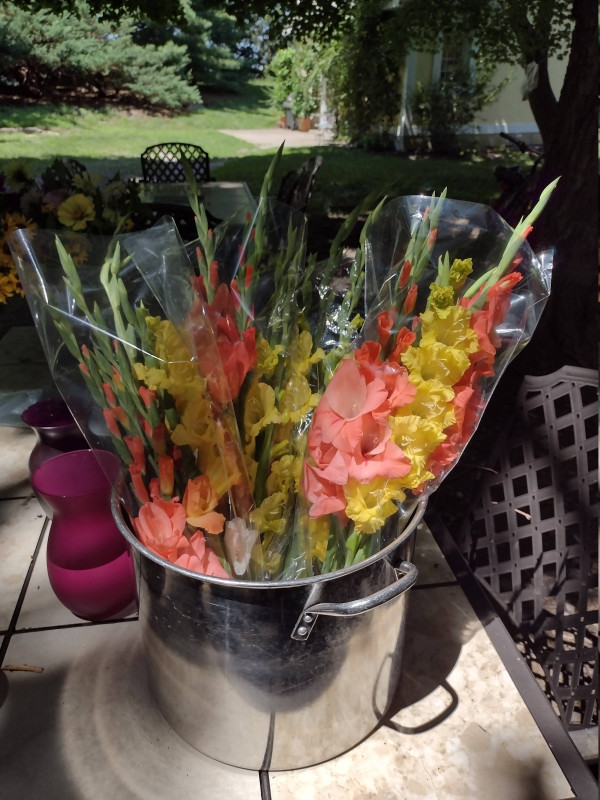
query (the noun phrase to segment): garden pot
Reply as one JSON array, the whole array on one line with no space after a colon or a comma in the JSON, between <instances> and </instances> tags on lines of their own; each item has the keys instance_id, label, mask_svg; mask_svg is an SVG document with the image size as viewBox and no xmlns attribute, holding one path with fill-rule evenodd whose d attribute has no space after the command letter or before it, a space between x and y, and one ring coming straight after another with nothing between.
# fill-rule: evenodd
<instances>
[{"instance_id":1,"label":"garden pot","mask_svg":"<svg viewBox=\"0 0 600 800\"><path fill-rule=\"evenodd\" d=\"M308 132L312 127L312 120L308 117L300 118L298 126L301 132Z\"/></svg>"},{"instance_id":2,"label":"garden pot","mask_svg":"<svg viewBox=\"0 0 600 800\"><path fill-rule=\"evenodd\" d=\"M112 502L115 519L134 555L143 646L152 690L161 712L176 732L201 753L230 765L255 770L289 770L321 763L355 746L381 722L394 695L399 680L408 591L417 578L417 569L406 560L413 556L415 530L425 510L425 502L419 504L406 527L388 547L358 565L321 576L282 582L251 582L210 577L175 566L149 551L137 540L123 514L115 490Z\"/></svg>"}]
</instances>

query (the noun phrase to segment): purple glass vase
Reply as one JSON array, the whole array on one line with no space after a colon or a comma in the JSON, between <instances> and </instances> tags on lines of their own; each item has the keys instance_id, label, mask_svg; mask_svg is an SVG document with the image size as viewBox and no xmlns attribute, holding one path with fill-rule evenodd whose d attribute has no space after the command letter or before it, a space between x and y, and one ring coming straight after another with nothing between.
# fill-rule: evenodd
<instances>
[{"instance_id":1,"label":"purple glass vase","mask_svg":"<svg viewBox=\"0 0 600 800\"><path fill-rule=\"evenodd\" d=\"M30 406L22 413L21 418L24 423L33 429L37 437L37 441L29 457L29 473L31 477L36 469L49 459L64 452L83 449L87 449L88 445L64 400L59 397L42 400Z\"/></svg>"},{"instance_id":2,"label":"purple glass vase","mask_svg":"<svg viewBox=\"0 0 600 800\"><path fill-rule=\"evenodd\" d=\"M107 451L93 451L88 449L63 453L44 462L32 475L32 486L52 511L52 521L48 535L47 566L51 586L58 599L76 616L91 621L99 621L127 616L137 610L137 595L133 563L128 544L120 533L113 519L110 504L111 486L120 469L118 458Z\"/></svg>"}]
</instances>

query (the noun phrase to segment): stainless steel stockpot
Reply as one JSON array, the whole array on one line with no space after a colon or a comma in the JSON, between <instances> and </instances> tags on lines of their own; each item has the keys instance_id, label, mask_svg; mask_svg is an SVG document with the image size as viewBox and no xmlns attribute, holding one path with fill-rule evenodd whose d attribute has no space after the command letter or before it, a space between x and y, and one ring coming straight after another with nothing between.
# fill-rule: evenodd
<instances>
[{"instance_id":1,"label":"stainless steel stockpot","mask_svg":"<svg viewBox=\"0 0 600 800\"><path fill-rule=\"evenodd\" d=\"M314 765L345 752L366 737L383 718L399 682L408 591L417 579L417 569L411 562L416 528L425 511L426 501L421 502L398 537L382 551L357 565L321 576L286 582L251 582L208 577L170 564L144 547L132 532L113 493L113 516L134 554L139 600L139 617L152 690L162 714L177 733L201 753L230 765L256 770L287 770Z\"/></svg>"}]
</instances>

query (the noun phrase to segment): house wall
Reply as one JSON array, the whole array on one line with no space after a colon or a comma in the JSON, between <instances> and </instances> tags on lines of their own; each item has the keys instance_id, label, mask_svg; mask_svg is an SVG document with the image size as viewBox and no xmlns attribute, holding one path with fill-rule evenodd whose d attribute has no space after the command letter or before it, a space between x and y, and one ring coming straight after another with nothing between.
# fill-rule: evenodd
<instances>
[{"instance_id":1,"label":"house wall","mask_svg":"<svg viewBox=\"0 0 600 800\"><path fill-rule=\"evenodd\" d=\"M509 81L495 101L484 108L474 121L474 125L478 130L479 134L491 143L500 131L508 132L521 137L529 142L541 143L538 128L534 120L528 101L522 99L522 89L525 79L525 74L522 68L508 65L500 65L493 82L499 82L506 77ZM551 59L549 63L549 74L552 87L557 97L560 93L567 64L566 60Z\"/></svg>"},{"instance_id":2,"label":"house wall","mask_svg":"<svg viewBox=\"0 0 600 800\"><path fill-rule=\"evenodd\" d=\"M479 144L494 146L498 144L498 133L502 131L510 133L531 144L541 144L541 139L528 102L522 99L522 89L525 79L525 74L522 67L500 64L492 83L497 84L506 79L507 83L499 94L496 100L484 108L464 133L476 136ZM411 128L407 105L418 82L426 86L439 77L441 54L425 53L419 52L408 55L405 71L403 110L397 133L403 132L405 138L410 138ZM562 87L567 61L554 58L549 61L549 72L551 84L557 97Z\"/></svg>"}]
</instances>

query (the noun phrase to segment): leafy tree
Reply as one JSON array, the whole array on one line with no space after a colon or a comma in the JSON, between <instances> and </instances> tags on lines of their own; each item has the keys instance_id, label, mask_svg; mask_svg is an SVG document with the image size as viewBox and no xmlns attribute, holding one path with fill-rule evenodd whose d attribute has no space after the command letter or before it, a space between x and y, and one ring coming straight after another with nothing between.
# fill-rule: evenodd
<instances>
[{"instance_id":1,"label":"leafy tree","mask_svg":"<svg viewBox=\"0 0 600 800\"><path fill-rule=\"evenodd\" d=\"M448 74L427 86L418 84L412 96L409 100L413 121L426 136L432 152L437 155L456 155L459 150L458 133L473 121L479 111L495 97L503 84L492 87L490 70L480 68L473 70L468 66L459 66Z\"/></svg>"},{"instance_id":2,"label":"leafy tree","mask_svg":"<svg viewBox=\"0 0 600 800\"><path fill-rule=\"evenodd\" d=\"M101 99L109 93L127 92L144 99L149 103L171 108L176 108L201 100L197 89L189 85L184 77L189 63L186 48L170 42L142 47L131 41L135 23L124 18L119 25L101 21L89 14L87 6L80 2L77 7L78 15L65 12L57 15L45 10L28 13L7 2L0 11L0 48L4 54L0 70L0 84L15 88L22 93L42 97L61 89L95 92Z\"/></svg>"},{"instance_id":3,"label":"leafy tree","mask_svg":"<svg viewBox=\"0 0 600 800\"><path fill-rule=\"evenodd\" d=\"M239 55L238 48L244 35L233 17L219 9L205 9L202 0L181 0L181 14L175 19L164 25L147 18L138 24L134 39L139 44L165 44L169 42L186 48L189 59L189 72L192 82L200 87L223 88L231 89L237 86L241 77L247 71L245 59Z\"/></svg>"},{"instance_id":4,"label":"leafy tree","mask_svg":"<svg viewBox=\"0 0 600 800\"><path fill-rule=\"evenodd\" d=\"M338 117L338 130L345 135L354 143L360 144L375 143L373 137L380 140L393 125L401 106L401 71L408 49L408 43L398 15L386 8L390 4L385 0L363 0L360 6L356 6L353 18L345 22L336 38L331 55L328 75Z\"/></svg>"},{"instance_id":5,"label":"leafy tree","mask_svg":"<svg viewBox=\"0 0 600 800\"><path fill-rule=\"evenodd\" d=\"M395 10L411 49L437 48L441 41L459 35L471 41L480 55L491 63L513 63L532 69L537 78L527 98L544 142L545 158L539 181L540 187L561 174L560 184L536 227L533 240L536 247L556 246L552 296L534 340L536 344L525 349L521 368L546 373L566 362L591 367L597 364L597 321L598 173L597 150L598 43L598 6L590 0L420 0L403 0ZM282 0L273 12L273 30L289 30L295 35L328 40L334 30L343 33L352 28L352 21L367 0L332 3L328 0ZM226 0L226 7L239 18L272 10L270 0ZM555 95L548 77L548 60L552 55L569 59L560 97ZM362 61L365 72L380 58L375 42L369 60Z\"/></svg>"},{"instance_id":6,"label":"leafy tree","mask_svg":"<svg viewBox=\"0 0 600 800\"><path fill-rule=\"evenodd\" d=\"M289 100L291 112L298 117L306 117L318 110L321 84L326 66L320 49L310 43L301 44L297 43L290 47L277 51L268 68L274 79L272 90L272 103L275 108L282 109Z\"/></svg>"}]
</instances>

